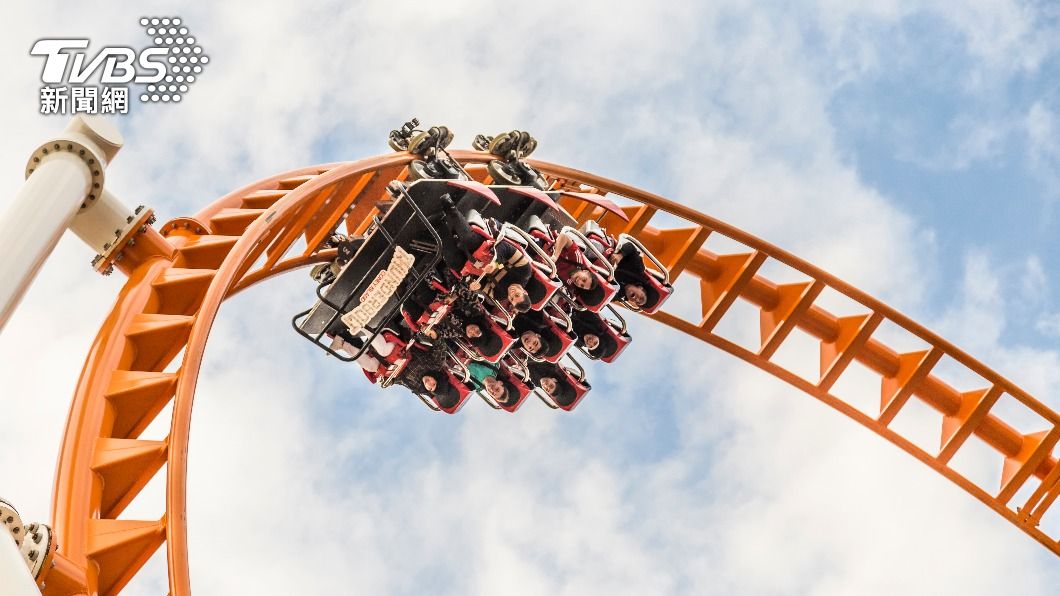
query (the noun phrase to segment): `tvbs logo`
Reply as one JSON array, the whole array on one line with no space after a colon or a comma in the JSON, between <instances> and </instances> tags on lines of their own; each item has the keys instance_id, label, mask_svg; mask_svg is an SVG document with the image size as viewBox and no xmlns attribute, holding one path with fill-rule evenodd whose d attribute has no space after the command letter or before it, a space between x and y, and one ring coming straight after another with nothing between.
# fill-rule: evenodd
<instances>
[{"instance_id":1,"label":"tvbs logo","mask_svg":"<svg viewBox=\"0 0 1060 596\"><path fill-rule=\"evenodd\" d=\"M165 60L169 52L166 48L149 47L138 53L129 47L103 47L86 66L87 54L79 51L72 54L72 62L70 50L87 50L89 39L41 39L36 42L30 51L30 55L46 57L41 81L48 84L58 84L66 82L78 84L85 83L102 65L102 71L99 79L102 84L120 84L132 82L145 84L159 82L164 78L167 66ZM137 64L142 71L137 71Z\"/></svg>"},{"instance_id":2,"label":"tvbs logo","mask_svg":"<svg viewBox=\"0 0 1060 596\"><path fill-rule=\"evenodd\" d=\"M147 48L139 53L130 48L114 47L103 48L86 66L87 53L83 52L73 53L72 69L69 50L85 50L88 46L88 39L38 39L29 54L36 56L45 56L45 70L40 76L41 82L50 84L69 83L86 83L91 75L102 66L104 71L100 74L100 83L107 85L118 83L158 83L165 75L165 57L171 53L164 48ZM144 71L150 71L143 74L137 73L137 64Z\"/></svg>"},{"instance_id":3,"label":"tvbs logo","mask_svg":"<svg viewBox=\"0 0 1060 596\"><path fill-rule=\"evenodd\" d=\"M94 52L89 51L90 40L86 38L64 39L40 39L31 48L30 55L44 58L40 101L42 114L111 113L127 113L129 108L129 84L145 85L138 98L143 102L180 102L209 60L180 18L143 17L139 22L153 41L153 45L139 50L123 46L106 46ZM99 86L85 83L98 79Z\"/></svg>"}]
</instances>

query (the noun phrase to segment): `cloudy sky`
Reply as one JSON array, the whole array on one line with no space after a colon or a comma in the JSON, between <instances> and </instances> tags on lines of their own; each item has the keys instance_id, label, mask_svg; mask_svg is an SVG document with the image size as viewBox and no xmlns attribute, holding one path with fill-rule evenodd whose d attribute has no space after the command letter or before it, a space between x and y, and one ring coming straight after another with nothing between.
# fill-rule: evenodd
<instances>
[{"instance_id":1,"label":"cloudy sky","mask_svg":"<svg viewBox=\"0 0 1060 596\"><path fill-rule=\"evenodd\" d=\"M120 3L81 8L55 2L11 3L0 26L0 63L7 78L0 94L0 205L19 188L25 161L36 144L64 127L64 119L37 115L41 62L27 52L40 37L89 37L94 45L145 45L140 16L181 16L212 60L180 105L139 105L119 122L127 143L108 172L108 186L127 202L152 204L162 220L189 213L244 183L306 164L354 159L387 151L386 133L410 116L454 127L464 148L476 133L525 128L540 138L539 157L629 182L727 220L819 264L920 320L1058 409L1060 297L1060 175L1060 9L1051 3L984 0L960 3L854 2L751 3L731 2L539 2L516 5L491 2L336 2L309 6L278 2ZM189 519L193 583L198 594L910 594L1056 594L1058 559L959 489L847 419L755 369L642 320L620 370L592 369L595 390L575 413L560 416L534 402L510 416L471 402L458 416L433 415L407 394L368 387L359 372L323 356L289 330L290 315L306 307L312 289L302 273L248 291L223 307L211 338L198 390L190 456ZM0 439L0 492L30 519L46 520L62 426L84 356L122 281L92 273L89 250L68 234L0 338L0 393L5 423ZM163 485L153 482L122 517L151 520L163 514ZM129 594L165 594L164 552L128 587ZM164 438L169 428L165 413L145 438ZM971 461L968 472L988 474L999 463ZM1060 514L1045 522L1060 533Z\"/></svg>"}]
</instances>

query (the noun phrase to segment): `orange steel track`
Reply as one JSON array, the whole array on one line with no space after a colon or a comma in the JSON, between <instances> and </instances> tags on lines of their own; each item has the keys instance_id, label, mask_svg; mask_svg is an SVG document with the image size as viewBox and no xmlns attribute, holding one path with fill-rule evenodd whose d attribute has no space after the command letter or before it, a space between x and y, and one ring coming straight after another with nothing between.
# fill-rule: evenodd
<instances>
[{"instance_id":1,"label":"orange steel track","mask_svg":"<svg viewBox=\"0 0 1060 596\"><path fill-rule=\"evenodd\" d=\"M162 544L166 544L171 596L186 596L191 590L185 513L188 442L197 379L208 335L222 301L259 281L331 257L316 248L335 229L357 235L367 228L388 180L405 177L409 154L396 153L352 162L309 167L262 180L224 196L190 218L177 218L161 228L154 253L124 267L129 278L90 350L74 396L58 462L52 514L59 545L56 565L45 578L45 595L118 593ZM671 276L699 279L701 316L688 321L664 310L652 318L736 356L812 395L910 454L945 476L1058 555L1060 537L1047 534L1037 526L1060 493L1060 467L1052 453L1060 437L1060 416L997 373L900 313L793 255L729 225L665 199L604 178L544 162L533 162L556 186L606 194L626 205L629 223L580 201L561 202L578 220L601 217L608 232L634 234L671 270ZM999 453L1005 465L996 486L980 487L948 465L973 434ZM833 394L832 388L855 360L881 376L879 412L869 415ZM915 399L941 413L939 449L927 452L888 425ZM770 360L798 328L820 341L820 376L809 381ZM739 298L758 308L762 344L750 350L714 333L715 326ZM118 520L119 514L166 465L166 512L160 520ZM990 409L1006 394L1042 417L1041 431L1023 435ZM890 321L925 342L927 349L903 354L894 350L873 334L883 321ZM982 379L976 390L959 392L932 372L944 355ZM814 302L827 287L863 306L862 313L838 317ZM779 285L757 273L771 259L803 273L807 281ZM168 439L160 441L139 440L140 434L171 401L173 406ZM718 255L703 247L709 235L722 235L747 247L745 252ZM452 154L481 180L487 154L460 150ZM684 222L677 227L661 229L648 225L660 211ZM305 248L290 250L301 239Z\"/></svg>"}]
</instances>

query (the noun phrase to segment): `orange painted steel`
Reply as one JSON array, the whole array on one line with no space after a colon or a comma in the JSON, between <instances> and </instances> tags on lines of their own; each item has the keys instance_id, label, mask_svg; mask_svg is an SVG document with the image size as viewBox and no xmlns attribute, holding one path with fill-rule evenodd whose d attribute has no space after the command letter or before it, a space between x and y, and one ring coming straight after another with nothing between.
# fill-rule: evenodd
<instances>
[{"instance_id":1,"label":"orange painted steel","mask_svg":"<svg viewBox=\"0 0 1060 596\"><path fill-rule=\"evenodd\" d=\"M165 542L171 595L185 596L191 592L186 526L187 453L195 388L209 332L222 301L258 282L329 258L334 252L317 250L332 229L360 234L369 224L388 180L406 176L409 154L397 153L351 162L298 169L248 185L217 200L191 218L178 218L159 228L165 241L140 257L91 348L73 398L57 469L52 513L62 561L44 594L70 594L69 584L82 585L88 594L118 593ZM1060 495L1060 468L1052 452L1060 437L1060 416L992 370L915 322L814 266L725 223L658 196L590 174L544 162L533 162L556 186L606 194L624 206L629 222L592 205L567 198L562 203L579 221L598 218L611 233L630 233L651 249L675 277L690 276L699 279L701 317L689 321L664 310L652 318L747 361L815 397L903 449L961 487L1059 555L1058 536L1048 536L1037 524ZM973 434L1002 455L1006 463L996 491L975 484L947 465ZM888 425L913 400L919 400L943 414L938 453L928 453ZM882 376L879 414L865 414L830 391L855 360ZM798 328L820 340L820 378L809 381L770 360ZM758 307L762 342L758 350L747 349L714 333L714 328L738 299ZM158 520L118 520L119 514L164 467L166 476L166 513ZM1023 435L990 409L1005 393L1040 415L1042 431ZM932 374L932 367L945 355L982 378L982 388L961 393ZM900 354L872 334L883 321L890 321L924 341L927 350ZM827 287L863 305L864 313L839 318L814 302ZM772 259L803 273L805 282L777 285L757 272ZM140 440L141 433L169 403L173 406L168 437L160 441ZM745 245L748 252L718 255L703 247L708 237L721 235ZM475 152L453 152L479 180L490 155ZM647 225L659 211L685 221L688 226L660 229ZM1041 482L1022 503L1010 503L1031 478Z\"/></svg>"}]
</instances>

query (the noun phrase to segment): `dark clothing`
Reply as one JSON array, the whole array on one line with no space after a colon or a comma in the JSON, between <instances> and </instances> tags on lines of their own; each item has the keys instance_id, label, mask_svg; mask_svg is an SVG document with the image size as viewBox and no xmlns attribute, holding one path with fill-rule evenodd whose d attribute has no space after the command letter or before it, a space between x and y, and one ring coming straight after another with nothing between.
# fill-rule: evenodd
<instances>
[{"instance_id":1,"label":"dark clothing","mask_svg":"<svg viewBox=\"0 0 1060 596\"><path fill-rule=\"evenodd\" d=\"M542 378L549 377L556 379L557 383L556 390L552 393L547 394L560 406L568 406L574 401L575 395L575 390L567 376L557 364L545 363L531 362L527 364L531 382L537 387L541 387L540 382Z\"/></svg>"},{"instance_id":2,"label":"dark clothing","mask_svg":"<svg viewBox=\"0 0 1060 596\"><path fill-rule=\"evenodd\" d=\"M559 351L561 344L553 329L545 320L545 314L539 311L530 311L517 315L513 321L513 326L517 336L529 331L535 332L541 336L542 349L533 356L540 357L552 357Z\"/></svg>"},{"instance_id":3,"label":"dark clothing","mask_svg":"<svg viewBox=\"0 0 1060 596\"><path fill-rule=\"evenodd\" d=\"M458 273L489 238L474 231L463 213L452 206L446 205L442 211L446 229L441 235L442 241L442 257L447 266ZM501 269L487 276L483 281L482 291L499 301L507 297L508 288L514 284L527 285L532 274L529 261L522 252L509 243L501 241L493 244L493 261L501 265Z\"/></svg>"},{"instance_id":4,"label":"dark clothing","mask_svg":"<svg viewBox=\"0 0 1060 596\"><path fill-rule=\"evenodd\" d=\"M571 315L574 331L578 336L577 345L586 349L593 358L605 358L615 353L617 349L617 344L607 329L608 325L598 314L586 311L574 311ZM595 350L589 350L585 348L584 337L587 333L598 336L600 342Z\"/></svg>"},{"instance_id":5,"label":"dark clothing","mask_svg":"<svg viewBox=\"0 0 1060 596\"><path fill-rule=\"evenodd\" d=\"M443 207L442 216L446 229L440 233L442 244L442 257L447 266L456 271L460 271L472 255L489 239L485 236L474 231L463 214L453 206L447 205Z\"/></svg>"},{"instance_id":6,"label":"dark clothing","mask_svg":"<svg viewBox=\"0 0 1060 596\"><path fill-rule=\"evenodd\" d=\"M642 257L641 253L632 242L626 242L615 253L621 257L615 268L615 278L621 286L631 283L644 285L644 277L647 273Z\"/></svg>"},{"instance_id":7,"label":"dark clothing","mask_svg":"<svg viewBox=\"0 0 1060 596\"><path fill-rule=\"evenodd\" d=\"M498 301L507 300L509 288L513 285L518 284L526 288L533 274L530 261L523 253L508 242L499 242L494 246L495 260L502 267L486 277L483 281L482 291Z\"/></svg>"},{"instance_id":8,"label":"dark clothing","mask_svg":"<svg viewBox=\"0 0 1060 596\"><path fill-rule=\"evenodd\" d=\"M411 349L409 355L410 359L404 370L396 377L395 382L417 393L425 393L433 397L440 407L449 408L455 405L459 399L459 393L456 388L452 386L446 373L446 359L447 353L444 342L438 342L434 345L426 347L415 347ZM428 392L423 384L422 377L430 375L436 380L437 384L434 392Z\"/></svg>"}]
</instances>

